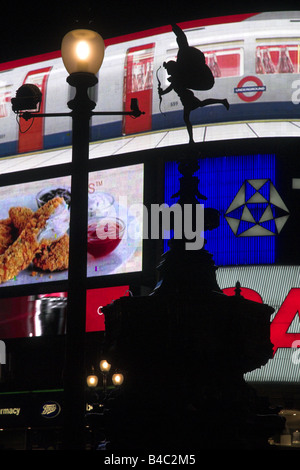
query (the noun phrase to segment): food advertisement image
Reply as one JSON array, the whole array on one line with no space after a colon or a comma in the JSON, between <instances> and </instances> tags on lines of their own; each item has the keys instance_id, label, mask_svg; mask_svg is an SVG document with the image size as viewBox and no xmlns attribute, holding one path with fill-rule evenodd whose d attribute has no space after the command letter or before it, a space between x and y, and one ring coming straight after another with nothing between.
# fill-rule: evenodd
<instances>
[{"instance_id":1,"label":"food advertisement image","mask_svg":"<svg viewBox=\"0 0 300 470\"><path fill-rule=\"evenodd\" d=\"M0 286L10 286L52 281L64 280L68 278L69 251L69 232L71 193L71 177L64 177L8 186L0 188ZM89 199L87 231L88 235L87 276L97 276L138 271L142 269L142 212L134 209L143 203L143 165L135 165L127 167L94 172L90 174L88 191Z\"/></svg>"},{"instance_id":2,"label":"food advertisement image","mask_svg":"<svg viewBox=\"0 0 300 470\"><path fill-rule=\"evenodd\" d=\"M94 276L141 271L142 267L143 210L143 164L92 172L89 177L88 237L87 276Z\"/></svg>"},{"instance_id":3,"label":"food advertisement image","mask_svg":"<svg viewBox=\"0 0 300 470\"><path fill-rule=\"evenodd\" d=\"M58 178L13 185L0 188L0 286L10 286L68 279L69 246L69 209L71 197L71 177Z\"/></svg>"}]
</instances>

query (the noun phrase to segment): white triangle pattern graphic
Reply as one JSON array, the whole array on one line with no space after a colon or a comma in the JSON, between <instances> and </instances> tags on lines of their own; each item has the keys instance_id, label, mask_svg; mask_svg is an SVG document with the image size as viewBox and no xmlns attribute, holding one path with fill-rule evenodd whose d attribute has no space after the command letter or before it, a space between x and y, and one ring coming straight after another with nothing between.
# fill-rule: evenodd
<instances>
[{"instance_id":1,"label":"white triangle pattern graphic","mask_svg":"<svg viewBox=\"0 0 300 470\"><path fill-rule=\"evenodd\" d=\"M225 214L225 218L234 234L239 237L252 236L273 236L280 233L282 229L289 217L289 211L272 182L268 179L249 179L244 182L237 193L235 197L229 206ZM258 223L237 235L240 221L252 222L255 220L246 204L252 204L250 203L259 204L269 204L262 214ZM282 215L278 217L274 217L271 208L271 204L281 209L286 212L286 215ZM275 222L276 231L272 231L260 225L261 223L272 220ZM269 193L268 200L258 191L269 181ZM231 216L231 212L242 206L244 206L242 213L239 219ZM246 201L246 184L249 184L256 190Z\"/></svg>"}]
</instances>

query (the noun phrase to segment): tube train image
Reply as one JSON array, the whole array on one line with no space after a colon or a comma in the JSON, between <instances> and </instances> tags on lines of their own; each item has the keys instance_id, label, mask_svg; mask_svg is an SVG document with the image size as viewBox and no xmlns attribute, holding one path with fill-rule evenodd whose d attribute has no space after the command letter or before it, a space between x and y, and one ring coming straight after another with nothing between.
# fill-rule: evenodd
<instances>
[{"instance_id":1,"label":"tube train image","mask_svg":"<svg viewBox=\"0 0 300 470\"><path fill-rule=\"evenodd\" d=\"M186 34L189 45L198 48L204 53L206 61L215 78L215 85L208 91L192 91L201 100L208 98L227 99L230 105L229 111L219 104L198 108L191 113L192 124L204 124L247 121L299 119L300 85L300 11L262 13L195 21L179 25ZM169 26L106 41L105 57L98 75L98 84L90 90L91 98L97 103L95 111L129 111L131 98L136 98L143 115L135 120L128 116L93 116L91 120L91 142L135 134L184 127L182 103L174 91L159 98L158 85L163 89L169 86L168 75L162 63L177 59L178 45L170 24ZM68 113L67 104L75 90L66 83L67 74L59 52L34 58L3 64L0 68L0 157L66 146L71 144L71 117L42 118L26 122L18 119L11 109L11 100L20 86L26 83L33 83L39 87L43 95L40 113Z\"/></svg>"}]
</instances>

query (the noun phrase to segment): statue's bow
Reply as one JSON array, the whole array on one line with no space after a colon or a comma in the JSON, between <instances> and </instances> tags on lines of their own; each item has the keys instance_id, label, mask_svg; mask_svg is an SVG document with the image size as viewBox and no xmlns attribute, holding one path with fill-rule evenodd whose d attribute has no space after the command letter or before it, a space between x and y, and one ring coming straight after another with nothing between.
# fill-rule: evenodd
<instances>
[{"instance_id":1,"label":"statue's bow","mask_svg":"<svg viewBox=\"0 0 300 470\"><path fill-rule=\"evenodd\" d=\"M161 94L163 90L162 90L161 86L161 82L158 75L158 72L161 67L159 67L156 72L156 75L158 83L158 90L160 102L159 107L160 112L165 115L166 114L162 113L161 107L162 101L162 96Z\"/></svg>"}]
</instances>

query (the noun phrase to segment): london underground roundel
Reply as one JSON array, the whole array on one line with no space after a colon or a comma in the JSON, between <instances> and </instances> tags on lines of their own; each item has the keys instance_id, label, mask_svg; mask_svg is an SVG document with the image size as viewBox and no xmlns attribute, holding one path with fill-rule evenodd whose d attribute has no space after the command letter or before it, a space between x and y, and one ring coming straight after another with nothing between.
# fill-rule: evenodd
<instances>
[{"instance_id":1,"label":"london underground roundel","mask_svg":"<svg viewBox=\"0 0 300 470\"><path fill-rule=\"evenodd\" d=\"M261 97L263 92L266 91L266 87L260 79L256 76L248 76L242 78L234 90L242 101L247 102L253 102L257 100Z\"/></svg>"}]
</instances>

